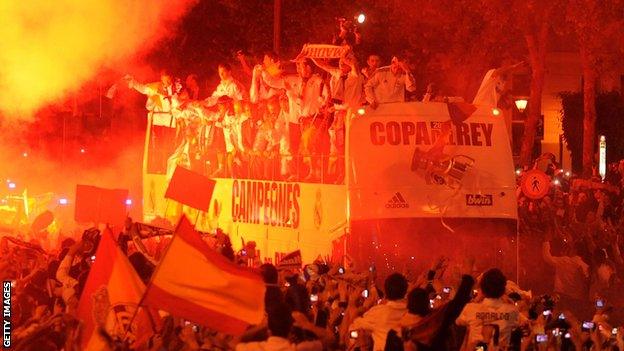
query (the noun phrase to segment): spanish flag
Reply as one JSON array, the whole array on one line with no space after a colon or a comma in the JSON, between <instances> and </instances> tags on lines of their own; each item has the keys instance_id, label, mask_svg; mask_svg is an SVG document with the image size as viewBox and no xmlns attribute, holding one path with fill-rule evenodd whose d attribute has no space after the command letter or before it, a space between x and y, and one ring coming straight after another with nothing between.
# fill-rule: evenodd
<instances>
[{"instance_id":1,"label":"spanish flag","mask_svg":"<svg viewBox=\"0 0 624 351\"><path fill-rule=\"evenodd\" d=\"M106 229L102 234L96 253L94 262L88 276L79 302L77 314L83 325L81 336L81 350L100 350L107 349L107 342L101 335L102 330L114 340L127 341L131 346L152 333L151 323L146 309L137 310L145 290L145 286L126 256L116 244L110 229Z\"/></svg>"},{"instance_id":2,"label":"spanish flag","mask_svg":"<svg viewBox=\"0 0 624 351\"><path fill-rule=\"evenodd\" d=\"M156 269L146 292L145 304L168 312L174 315L227 334L237 335L242 334L249 325L259 324L264 316L264 304L265 284L258 274L246 268L238 266L210 248L201 238L184 215L180 221L166 252Z\"/></svg>"}]
</instances>

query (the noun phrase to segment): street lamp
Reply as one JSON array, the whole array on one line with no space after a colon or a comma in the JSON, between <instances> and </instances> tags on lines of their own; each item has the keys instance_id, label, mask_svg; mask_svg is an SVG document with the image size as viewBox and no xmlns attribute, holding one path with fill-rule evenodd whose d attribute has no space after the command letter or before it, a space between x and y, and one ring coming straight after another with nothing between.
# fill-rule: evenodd
<instances>
[{"instance_id":1,"label":"street lamp","mask_svg":"<svg viewBox=\"0 0 624 351\"><path fill-rule=\"evenodd\" d=\"M528 102L528 100L524 98L520 98L522 99L517 99L515 100L515 104L518 110L522 113L526 109Z\"/></svg>"},{"instance_id":2,"label":"street lamp","mask_svg":"<svg viewBox=\"0 0 624 351\"><path fill-rule=\"evenodd\" d=\"M356 19L359 24L363 24L365 22L366 18L365 14L364 13L360 13L360 14L356 16Z\"/></svg>"}]
</instances>

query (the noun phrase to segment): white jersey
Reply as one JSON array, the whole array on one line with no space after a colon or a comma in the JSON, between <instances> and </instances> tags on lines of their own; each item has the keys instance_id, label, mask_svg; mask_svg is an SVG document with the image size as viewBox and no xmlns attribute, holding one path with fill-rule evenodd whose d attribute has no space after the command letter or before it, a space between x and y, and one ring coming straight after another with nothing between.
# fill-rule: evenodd
<instances>
[{"instance_id":1,"label":"white jersey","mask_svg":"<svg viewBox=\"0 0 624 351\"><path fill-rule=\"evenodd\" d=\"M509 345L511 333L515 328L519 326L520 316L519 310L515 305L507 303L499 299L485 298L482 302L476 303L468 303L464 308L460 315L456 320L456 324L468 327L467 336L462 350L474 350L475 345L479 342L483 340L482 331L483 326L491 324L498 325L500 333L500 345L505 348Z\"/></svg>"},{"instance_id":2,"label":"white jersey","mask_svg":"<svg viewBox=\"0 0 624 351\"><path fill-rule=\"evenodd\" d=\"M405 102L405 90L412 92L416 90L415 80L411 73L406 74L404 73L395 74L391 72L390 67L384 67L379 69L378 69L372 77L365 85L366 100L372 104L373 102L380 103L401 102Z\"/></svg>"}]
</instances>

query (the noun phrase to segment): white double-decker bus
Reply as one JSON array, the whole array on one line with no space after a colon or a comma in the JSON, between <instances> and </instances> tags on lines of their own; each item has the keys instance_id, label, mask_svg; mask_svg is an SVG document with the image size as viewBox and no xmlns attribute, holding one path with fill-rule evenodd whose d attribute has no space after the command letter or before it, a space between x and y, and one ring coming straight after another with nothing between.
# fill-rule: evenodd
<instances>
[{"instance_id":1,"label":"white double-decker bus","mask_svg":"<svg viewBox=\"0 0 624 351\"><path fill-rule=\"evenodd\" d=\"M343 185L251 179L217 179L209 210L198 214L193 209L184 209L164 198L167 182L166 175L148 173L152 136L152 123L150 118L146 137L143 173L143 220L148 223L156 218L165 218L174 224L182 211L186 211L191 219L197 218L197 228L203 231L211 231L219 227L229 234L235 248L245 241L255 241L262 257L273 258L278 254L300 249L305 262L330 255L341 257L346 253L360 266L375 264L381 268L401 270L410 262L417 266L440 255L461 257L472 256L487 264L496 265L515 275L517 260L517 219L516 184L511 148L504 119L492 107L476 106L465 103L410 102L384 104L375 109L361 109L348 123L345 161L346 177Z\"/></svg>"}]
</instances>

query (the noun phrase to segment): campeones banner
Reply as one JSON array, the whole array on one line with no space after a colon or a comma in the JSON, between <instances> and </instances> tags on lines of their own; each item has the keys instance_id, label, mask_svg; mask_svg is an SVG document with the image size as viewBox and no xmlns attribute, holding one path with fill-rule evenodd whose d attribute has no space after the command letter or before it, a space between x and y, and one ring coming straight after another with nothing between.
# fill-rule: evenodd
<instances>
[{"instance_id":1,"label":"campeones banner","mask_svg":"<svg viewBox=\"0 0 624 351\"><path fill-rule=\"evenodd\" d=\"M452 122L449 111L455 108L443 103L395 103L382 105L376 110L367 109L365 115L352 120L350 132L352 175L350 185L350 217L354 220L418 217L499 218L517 219L516 186L512 154L504 119L492 115L491 109L482 107L460 120L454 117Z\"/></svg>"}]
</instances>

